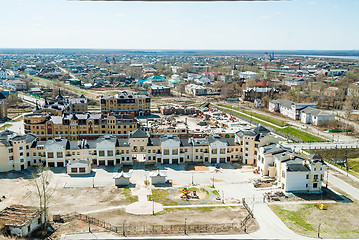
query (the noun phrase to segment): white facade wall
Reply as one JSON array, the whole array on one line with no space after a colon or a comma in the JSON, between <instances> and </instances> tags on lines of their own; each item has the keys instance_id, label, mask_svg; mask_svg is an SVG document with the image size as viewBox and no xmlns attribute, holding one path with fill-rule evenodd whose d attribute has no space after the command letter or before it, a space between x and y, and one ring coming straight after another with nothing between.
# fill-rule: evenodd
<instances>
[{"instance_id":1,"label":"white facade wall","mask_svg":"<svg viewBox=\"0 0 359 240\"><path fill-rule=\"evenodd\" d=\"M296 191L300 192L302 191L304 192L308 191L309 185L309 179L306 179L306 177L309 173L309 171L301 172L302 171L295 172L297 171L291 172L285 171L286 167L287 166L282 166L282 176L280 184L284 191Z\"/></svg>"},{"instance_id":2,"label":"white facade wall","mask_svg":"<svg viewBox=\"0 0 359 240\"><path fill-rule=\"evenodd\" d=\"M116 164L116 154L115 143L111 141L105 140L100 142L96 144L97 160L97 165L99 165L99 161L105 161L105 165L108 165L108 161L114 161L114 164ZM114 156L109 156L108 153L108 151L112 151L113 155ZM100 156L100 151L104 151L104 156Z\"/></svg>"}]
</instances>

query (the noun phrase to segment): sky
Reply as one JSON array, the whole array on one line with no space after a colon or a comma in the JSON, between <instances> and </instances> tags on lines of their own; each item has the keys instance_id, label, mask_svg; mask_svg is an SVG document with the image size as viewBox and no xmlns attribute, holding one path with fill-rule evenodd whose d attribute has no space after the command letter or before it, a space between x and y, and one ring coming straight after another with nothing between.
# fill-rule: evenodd
<instances>
[{"instance_id":1,"label":"sky","mask_svg":"<svg viewBox=\"0 0 359 240\"><path fill-rule=\"evenodd\" d=\"M359 0L301 0L261 2L135 2L71 1L65 0L0 0L0 48L88 48L111 49L194 49L235 50L358 50Z\"/></svg>"}]
</instances>

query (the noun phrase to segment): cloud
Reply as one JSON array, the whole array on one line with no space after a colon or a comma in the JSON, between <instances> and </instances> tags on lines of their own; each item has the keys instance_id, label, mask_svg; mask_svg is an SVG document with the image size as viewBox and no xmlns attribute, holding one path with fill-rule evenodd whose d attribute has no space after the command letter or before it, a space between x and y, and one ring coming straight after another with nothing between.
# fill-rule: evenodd
<instances>
[{"instance_id":1,"label":"cloud","mask_svg":"<svg viewBox=\"0 0 359 240\"><path fill-rule=\"evenodd\" d=\"M309 2L310 5L315 5L317 3L314 1Z\"/></svg>"}]
</instances>

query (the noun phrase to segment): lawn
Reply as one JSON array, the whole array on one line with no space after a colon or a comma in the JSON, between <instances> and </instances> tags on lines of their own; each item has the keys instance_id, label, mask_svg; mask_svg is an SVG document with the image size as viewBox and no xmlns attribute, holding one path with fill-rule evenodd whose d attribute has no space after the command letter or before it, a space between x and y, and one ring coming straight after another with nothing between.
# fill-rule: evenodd
<instances>
[{"instance_id":1,"label":"lawn","mask_svg":"<svg viewBox=\"0 0 359 240\"><path fill-rule=\"evenodd\" d=\"M131 190L132 189L126 188L123 189L123 194L128 202L131 203L137 202L138 200L138 196L133 196Z\"/></svg>"},{"instance_id":2,"label":"lawn","mask_svg":"<svg viewBox=\"0 0 359 240\"><path fill-rule=\"evenodd\" d=\"M326 142L328 141L324 139L311 134L295 128L291 127L288 127L284 128L280 128L276 130L279 131L285 134L287 134L302 140L302 141L307 142Z\"/></svg>"},{"instance_id":3,"label":"lawn","mask_svg":"<svg viewBox=\"0 0 359 240\"><path fill-rule=\"evenodd\" d=\"M314 204L304 204L296 205L291 204L275 205L270 205L270 207L275 214L291 229L297 233L312 237L317 237L319 224L321 224L320 229L320 237L341 238L359 238L359 222L357 218L359 211L359 207L357 203L332 203L326 205L327 210L321 210Z\"/></svg>"},{"instance_id":4,"label":"lawn","mask_svg":"<svg viewBox=\"0 0 359 240\"><path fill-rule=\"evenodd\" d=\"M161 204L165 206L171 206L178 205L178 203L170 198L168 190L162 189L152 189L152 191L153 201ZM151 197L149 196L148 196L149 198Z\"/></svg>"},{"instance_id":5,"label":"lawn","mask_svg":"<svg viewBox=\"0 0 359 240\"><path fill-rule=\"evenodd\" d=\"M295 128L290 126L282 128L279 126L286 126L285 122L280 120L258 114L255 116L256 113L252 113L252 116L256 117L263 120L252 119L254 120L253 121L260 123L264 125L269 126L273 128L284 135L287 134L301 140L301 141L306 142L324 142L328 141L324 139L311 134ZM244 117L248 118L249 117L242 112L245 111L235 107L232 109L237 110L241 112L234 112L234 115L237 114ZM230 105L220 104L218 104L224 107L231 107ZM273 127L273 126L268 124L267 122L277 125L277 127ZM219 107L219 109L226 111L230 111L223 108ZM275 121L279 121L283 124L281 124L280 123Z\"/></svg>"},{"instance_id":6,"label":"lawn","mask_svg":"<svg viewBox=\"0 0 359 240\"><path fill-rule=\"evenodd\" d=\"M1 128L0 126L0 131L5 130L5 129L10 127L11 126L13 125L11 124L4 124Z\"/></svg>"},{"instance_id":7,"label":"lawn","mask_svg":"<svg viewBox=\"0 0 359 240\"><path fill-rule=\"evenodd\" d=\"M251 116L255 117L264 121L269 122L273 124L278 126L279 127L283 127L289 125L285 122L287 121L278 120L280 119L275 118L265 115L260 114L258 113L245 110L244 110L240 108L231 106L232 105L222 104L218 104L218 105L236 110Z\"/></svg>"}]
</instances>

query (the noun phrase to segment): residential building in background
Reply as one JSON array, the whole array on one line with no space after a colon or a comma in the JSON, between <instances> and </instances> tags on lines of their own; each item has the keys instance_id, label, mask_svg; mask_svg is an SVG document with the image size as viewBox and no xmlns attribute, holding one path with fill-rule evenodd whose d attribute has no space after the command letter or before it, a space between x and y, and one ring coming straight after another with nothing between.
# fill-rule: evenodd
<instances>
[{"instance_id":1,"label":"residential building in background","mask_svg":"<svg viewBox=\"0 0 359 240\"><path fill-rule=\"evenodd\" d=\"M100 98L101 108L101 112L104 113L127 114L132 114L135 116L141 116L145 115L150 114L151 100L149 96L145 95L138 94L134 92L130 91L123 91L115 95L105 95Z\"/></svg>"},{"instance_id":2,"label":"residential building in background","mask_svg":"<svg viewBox=\"0 0 359 240\"><path fill-rule=\"evenodd\" d=\"M193 84L189 84L185 86L185 89L186 93L196 96L200 96L207 95L207 88L200 85Z\"/></svg>"}]
</instances>

